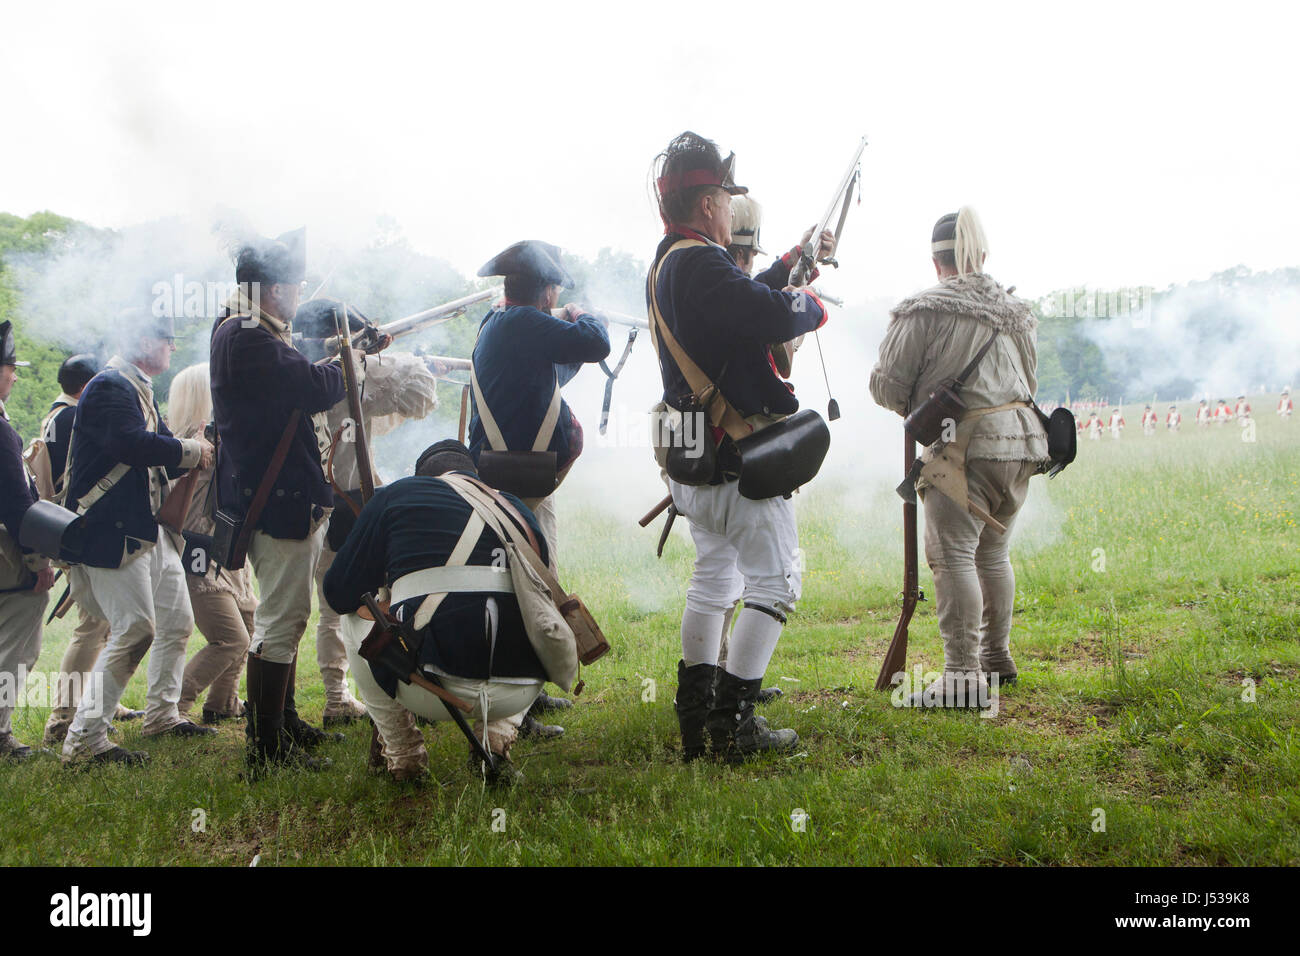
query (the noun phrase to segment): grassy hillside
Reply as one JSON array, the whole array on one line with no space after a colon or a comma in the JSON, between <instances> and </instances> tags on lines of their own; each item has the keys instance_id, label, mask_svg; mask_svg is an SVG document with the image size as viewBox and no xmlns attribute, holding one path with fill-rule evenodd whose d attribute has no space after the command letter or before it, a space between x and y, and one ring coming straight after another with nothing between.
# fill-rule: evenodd
<instances>
[{"instance_id":1,"label":"grassy hillside","mask_svg":"<svg viewBox=\"0 0 1300 956\"><path fill-rule=\"evenodd\" d=\"M1019 582L1013 644L1022 682L1003 693L999 716L901 710L870 687L896 617L900 558L898 501L886 491L867 501L819 483L797 498L807 565L804 598L778 648L766 681L786 691L766 712L775 725L797 728L804 742L798 754L737 767L680 763L672 703L680 608L692 556L688 540L673 538L662 562L653 559L653 534L597 515L560 494L565 576L604 623L615 650L585 674L587 686L557 743L521 742L515 753L526 780L511 792L487 791L466 771L464 743L450 726L428 732L432 778L426 786L398 785L366 772L367 727L352 728L345 743L327 748L336 765L321 775L286 774L251 787L241 781L242 729L227 726L208 743L140 742L137 728L123 730L120 742L153 751L149 769L72 774L50 758L0 768L0 864L247 865L255 853L267 864L669 864L1300 864L1300 534L1300 421L1280 423L1262 398L1256 443L1244 443L1236 426L1145 438L1133 427L1121 441L1083 442L1079 461L1054 482L1038 479L1012 551ZM931 602L914 619L911 663L932 670L943 659ZM323 705L310 637L303 643L300 700L310 717ZM39 667L56 668L71 625L64 621L49 629ZM25 740L36 740L47 712L35 706L18 711L15 728ZM130 704L143 704L143 667L127 691ZM192 826L196 809L207 816L201 833Z\"/></svg>"}]
</instances>

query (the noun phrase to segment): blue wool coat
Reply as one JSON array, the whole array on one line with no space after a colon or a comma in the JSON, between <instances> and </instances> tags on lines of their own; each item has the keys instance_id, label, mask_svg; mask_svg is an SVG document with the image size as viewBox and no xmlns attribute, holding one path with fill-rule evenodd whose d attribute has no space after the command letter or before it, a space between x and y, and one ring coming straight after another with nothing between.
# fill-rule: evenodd
<instances>
[{"instance_id":1,"label":"blue wool coat","mask_svg":"<svg viewBox=\"0 0 1300 956\"><path fill-rule=\"evenodd\" d=\"M302 412L287 458L256 528L275 538L301 540L308 536L313 519L333 504L333 494L324 473L311 415L328 410L345 398L342 370L336 365L316 365L261 325L246 327L238 317L217 327L211 342L210 374L215 422L220 441L216 475L218 507L243 514L254 496L295 407Z\"/></svg>"},{"instance_id":2,"label":"blue wool coat","mask_svg":"<svg viewBox=\"0 0 1300 956\"><path fill-rule=\"evenodd\" d=\"M768 345L795 339L822 326L827 315L811 295L783 292L776 286L788 280L788 267L781 259L756 279L746 276L723 248L713 243L674 252L659 269L655 290L662 317L681 346L744 418L757 414L788 415L798 410L799 402L776 374L768 357ZM666 346L658 349L665 401L674 408L683 408L690 389ZM661 242L655 254L656 265L675 242L695 235L670 231Z\"/></svg>"},{"instance_id":3,"label":"blue wool coat","mask_svg":"<svg viewBox=\"0 0 1300 956\"><path fill-rule=\"evenodd\" d=\"M23 444L17 432L4 417L0 415L0 521L16 545L19 538L19 531L23 517L38 497L37 490L27 474L22 460ZM35 576L24 571L18 577L18 586L11 590L29 590L34 586Z\"/></svg>"},{"instance_id":4,"label":"blue wool coat","mask_svg":"<svg viewBox=\"0 0 1300 956\"><path fill-rule=\"evenodd\" d=\"M86 512L83 548L79 563L102 568L116 568L144 542L157 543L158 524L154 517L149 484L149 467L164 468L169 479L181 476L182 442L173 437L159 414L157 433L149 432L137 391L120 370L106 369L90 380L76 408L73 429L73 449L66 504L70 509L119 462L132 466L125 476Z\"/></svg>"},{"instance_id":5,"label":"blue wool coat","mask_svg":"<svg viewBox=\"0 0 1300 956\"><path fill-rule=\"evenodd\" d=\"M23 463L23 444L21 438L6 418L0 417L0 521L17 543L22 519L26 512L37 499L37 493L25 470Z\"/></svg>"},{"instance_id":6,"label":"blue wool coat","mask_svg":"<svg viewBox=\"0 0 1300 956\"><path fill-rule=\"evenodd\" d=\"M411 572L445 565L473 511L461 496L437 478L418 476L401 479L381 488L364 507L354 527L323 579L325 601L339 614L350 614L362 605L362 594L375 592ZM474 679L493 677L528 677L544 680L547 676L528 639L517 600L512 594L450 593L439 606L421 636L420 664L429 664L455 676ZM484 528L466 564L491 567L501 543L494 532ZM544 539L533 513L512 495L504 494L530 526L544 560L549 560ZM495 648L490 647L485 630L485 608L488 597L496 599L499 614ZM390 694L395 693L396 675L375 666L375 677ZM414 615L420 599L414 597L392 609L405 619Z\"/></svg>"},{"instance_id":7,"label":"blue wool coat","mask_svg":"<svg viewBox=\"0 0 1300 956\"><path fill-rule=\"evenodd\" d=\"M602 361L611 353L608 332L590 315L582 315L575 323L560 319L531 306L510 305L503 309L489 312L483 320L472 357L475 374L492 415L511 451L530 451L549 405L557 378L562 386L576 374L581 364ZM560 469L571 463L581 452L581 428L563 400L558 423L547 450L555 451ZM470 451L475 460L488 444L475 401L468 433Z\"/></svg>"},{"instance_id":8,"label":"blue wool coat","mask_svg":"<svg viewBox=\"0 0 1300 956\"><path fill-rule=\"evenodd\" d=\"M42 437L49 455L53 483L56 489L61 486L66 466L67 455L76 413L76 406L57 401L50 406L53 414Z\"/></svg>"}]
</instances>

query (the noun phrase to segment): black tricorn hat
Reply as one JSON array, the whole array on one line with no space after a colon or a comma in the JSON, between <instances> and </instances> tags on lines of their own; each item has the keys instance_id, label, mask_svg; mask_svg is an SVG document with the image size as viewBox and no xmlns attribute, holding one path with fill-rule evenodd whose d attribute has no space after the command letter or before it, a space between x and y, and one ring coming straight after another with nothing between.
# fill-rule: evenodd
<instances>
[{"instance_id":1,"label":"black tricorn hat","mask_svg":"<svg viewBox=\"0 0 1300 956\"><path fill-rule=\"evenodd\" d=\"M561 264L561 251L557 246L537 240L525 240L515 243L491 259L478 270L477 275L481 277L522 275L541 280L549 284L557 284L567 289L575 286L574 280Z\"/></svg>"},{"instance_id":2,"label":"black tricorn hat","mask_svg":"<svg viewBox=\"0 0 1300 956\"><path fill-rule=\"evenodd\" d=\"M282 284L295 284L304 281L306 272L306 240L305 227L282 234L274 239L256 238L247 242L238 249L236 256L236 279L240 282L258 282L265 285Z\"/></svg>"},{"instance_id":3,"label":"black tricorn hat","mask_svg":"<svg viewBox=\"0 0 1300 956\"><path fill-rule=\"evenodd\" d=\"M6 320L0 323L0 365L5 365L21 367L30 367L30 362L17 360L15 340L11 321Z\"/></svg>"}]
</instances>

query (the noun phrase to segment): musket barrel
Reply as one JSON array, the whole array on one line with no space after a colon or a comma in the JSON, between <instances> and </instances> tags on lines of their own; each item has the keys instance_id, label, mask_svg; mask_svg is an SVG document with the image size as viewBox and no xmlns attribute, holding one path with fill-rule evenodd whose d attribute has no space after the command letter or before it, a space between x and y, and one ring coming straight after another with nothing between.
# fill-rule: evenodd
<instances>
[{"instance_id":1,"label":"musket barrel","mask_svg":"<svg viewBox=\"0 0 1300 956\"><path fill-rule=\"evenodd\" d=\"M471 370L471 360L467 358L444 356L423 355L421 357L427 366L439 365L446 370Z\"/></svg>"},{"instance_id":2,"label":"musket barrel","mask_svg":"<svg viewBox=\"0 0 1300 956\"><path fill-rule=\"evenodd\" d=\"M589 311L594 315L602 316L612 323L644 329L649 329L649 324L646 318L606 309L593 308ZM561 307L552 310L552 315L557 318L562 318L565 314L565 309Z\"/></svg>"},{"instance_id":3,"label":"musket barrel","mask_svg":"<svg viewBox=\"0 0 1300 956\"><path fill-rule=\"evenodd\" d=\"M457 299L452 301L379 326L379 330L395 338L416 332L458 315L474 304L499 297L503 292L502 287L493 287Z\"/></svg>"}]
</instances>

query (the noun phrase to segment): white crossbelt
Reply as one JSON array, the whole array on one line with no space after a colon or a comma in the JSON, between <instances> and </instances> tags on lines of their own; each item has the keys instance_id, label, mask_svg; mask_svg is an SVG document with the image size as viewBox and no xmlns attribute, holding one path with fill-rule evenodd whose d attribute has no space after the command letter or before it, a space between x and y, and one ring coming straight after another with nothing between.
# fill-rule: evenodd
<instances>
[{"instance_id":1,"label":"white crossbelt","mask_svg":"<svg viewBox=\"0 0 1300 956\"><path fill-rule=\"evenodd\" d=\"M403 576L393 583L391 600L394 605L418 596L452 593L472 592L515 593L509 569L504 567L482 566L460 566L427 568Z\"/></svg>"}]
</instances>

